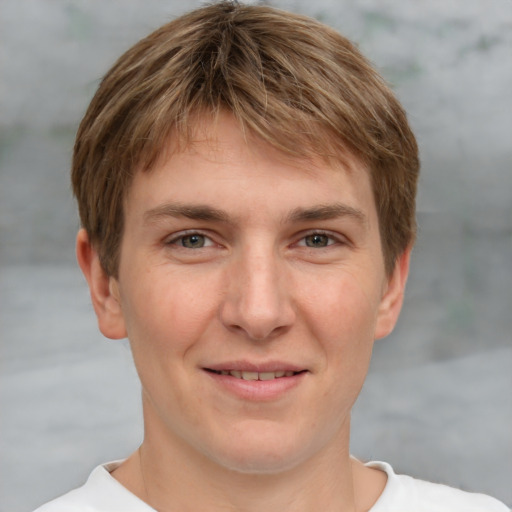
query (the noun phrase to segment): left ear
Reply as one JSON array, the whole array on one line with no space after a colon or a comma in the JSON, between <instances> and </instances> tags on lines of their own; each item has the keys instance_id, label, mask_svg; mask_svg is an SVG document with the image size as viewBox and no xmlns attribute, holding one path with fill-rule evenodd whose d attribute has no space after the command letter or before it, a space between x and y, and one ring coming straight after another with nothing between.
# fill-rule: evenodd
<instances>
[{"instance_id":1,"label":"left ear","mask_svg":"<svg viewBox=\"0 0 512 512\"><path fill-rule=\"evenodd\" d=\"M411 252L412 247L408 247L399 257L396 262L393 272L388 278L380 304L378 314L375 332L375 339L379 339L385 337L391 333L395 326L399 316L402 307L406 282L408 277Z\"/></svg>"}]
</instances>

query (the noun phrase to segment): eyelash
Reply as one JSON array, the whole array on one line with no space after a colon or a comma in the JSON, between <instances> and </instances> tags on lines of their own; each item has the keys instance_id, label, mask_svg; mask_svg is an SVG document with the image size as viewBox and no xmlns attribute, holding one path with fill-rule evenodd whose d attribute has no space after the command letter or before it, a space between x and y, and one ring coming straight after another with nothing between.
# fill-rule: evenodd
<instances>
[{"instance_id":1,"label":"eyelash","mask_svg":"<svg viewBox=\"0 0 512 512\"><path fill-rule=\"evenodd\" d=\"M183 232L166 241L166 245L174 245L182 249L194 250L207 248L213 246L215 243L210 236L200 231L191 230ZM341 244L343 245L347 243L341 236L335 236L330 232L319 230L314 230L303 234L298 241L294 245L311 249L323 249L334 245ZM182 245L184 240L195 236L202 237L207 241L207 244L196 248ZM306 240L310 237L315 237L313 236L326 237L328 243L324 246L320 246L316 247L312 246L308 246Z\"/></svg>"},{"instance_id":2,"label":"eyelash","mask_svg":"<svg viewBox=\"0 0 512 512\"><path fill-rule=\"evenodd\" d=\"M302 235L297 244L301 247L305 247L310 249L314 249L316 247L308 246L306 240L307 238L317 236L322 237L326 237L327 241L327 245L318 247L315 249L323 249L335 245L342 245L348 243L340 235L336 235L331 232L327 231L319 230L313 230Z\"/></svg>"},{"instance_id":3,"label":"eyelash","mask_svg":"<svg viewBox=\"0 0 512 512\"><path fill-rule=\"evenodd\" d=\"M209 241L208 245L197 248L196 249L202 248L209 247L213 246L215 244L210 236L206 234L199 231L192 230L188 231L182 232L167 241L166 240L166 245L175 245L183 249L189 249L193 250L194 248L190 247L186 247L183 245L179 245L180 240L183 244L183 240L190 238L194 236L203 237L204 239Z\"/></svg>"}]
</instances>

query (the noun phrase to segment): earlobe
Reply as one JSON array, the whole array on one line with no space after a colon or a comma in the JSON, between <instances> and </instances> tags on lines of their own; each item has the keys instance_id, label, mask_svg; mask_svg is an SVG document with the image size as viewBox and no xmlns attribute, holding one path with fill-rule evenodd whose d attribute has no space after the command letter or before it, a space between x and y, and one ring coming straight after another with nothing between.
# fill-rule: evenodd
<instances>
[{"instance_id":1,"label":"earlobe","mask_svg":"<svg viewBox=\"0 0 512 512\"><path fill-rule=\"evenodd\" d=\"M88 234L84 229L80 229L77 236L76 245L76 254L79 265L87 281L93 306L98 320L98 326L103 335L111 339L120 339L126 337L126 330L120 302L118 283L114 277L107 275L100 262L98 254L96 250L90 242Z\"/></svg>"},{"instance_id":2,"label":"earlobe","mask_svg":"<svg viewBox=\"0 0 512 512\"><path fill-rule=\"evenodd\" d=\"M391 333L397 322L402 307L406 283L408 277L411 251L412 247L408 247L400 256L397 260L392 275L388 278L386 287L379 306L377 322L375 332L375 339L379 339L385 337Z\"/></svg>"}]
</instances>

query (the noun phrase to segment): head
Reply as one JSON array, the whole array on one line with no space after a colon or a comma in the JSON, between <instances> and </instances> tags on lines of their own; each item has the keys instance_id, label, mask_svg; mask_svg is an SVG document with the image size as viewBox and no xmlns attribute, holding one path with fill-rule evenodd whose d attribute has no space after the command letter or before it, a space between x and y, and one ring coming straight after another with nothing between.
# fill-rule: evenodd
<instances>
[{"instance_id":1,"label":"head","mask_svg":"<svg viewBox=\"0 0 512 512\"><path fill-rule=\"evenodd\" d=\"M349 161L354 157L369 174L378 216L380 236L386 271L390 275L397 259L415 240L415 198L419 164L416 143L403 110L391 91L369 63L349 41L331 29L309 18L263 6L245 6L230 2L220 2L194 11L172 21L139 42L122 56L104 78L88 109L77 134L72 169L73 190L78 200L81 222L98 254L103 268L109 276L117 276L125 217L124 202L136 173L149 173L171 139L175 152L186 147L200 119L213 119L226 112L232 114L244 132L268 143L280 152L298 158L320 158L326 161Z\"/></svg>"},{"instance_id":2,"label":"head","mask_svg":"<svg viewBox=\"0 0 512 512\"><path fill-rule=\"evenodd\" d=\"M374 340L389 334L398 318L408 269L409 247L414 237L414 197L418 166L416 146L402 109L377 74L347 40L313 20L263 7L246 7L224 2L194 11L157 30L126 53L103 80L78 132L72 178L84 228L78 235L77 257L88 281L101 332L110 338L128 337L143 390L145 445L156 457L166 451L165 458L205 469L265 473L290 470L314 459L330 468L348 445L350 411L366 375Z\"/></svg>"}]
</instances>

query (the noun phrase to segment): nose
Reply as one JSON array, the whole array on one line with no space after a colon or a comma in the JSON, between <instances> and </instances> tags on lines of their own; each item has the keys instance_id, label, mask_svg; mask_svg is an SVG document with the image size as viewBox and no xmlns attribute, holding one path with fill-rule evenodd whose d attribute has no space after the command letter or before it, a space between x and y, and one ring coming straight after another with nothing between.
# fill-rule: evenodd
<instances>
[{"instance_id":1,"label":"nose","mask_svg":"<svg viewBox=\"0 0 512 512\"><path fill-rule=\"evenodd\" d=\"M220 312L222 322L229 330L243 333L249 339L259 341L269 339L288 330L293 323L295 319L290 283L278 258L272 250L254 252L247 250L246 254L242 255L230 267L227 277L228 281L227 290Z\"/></svg>"}]
</instances>

